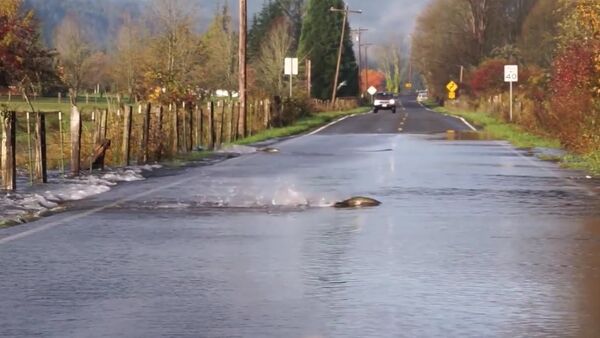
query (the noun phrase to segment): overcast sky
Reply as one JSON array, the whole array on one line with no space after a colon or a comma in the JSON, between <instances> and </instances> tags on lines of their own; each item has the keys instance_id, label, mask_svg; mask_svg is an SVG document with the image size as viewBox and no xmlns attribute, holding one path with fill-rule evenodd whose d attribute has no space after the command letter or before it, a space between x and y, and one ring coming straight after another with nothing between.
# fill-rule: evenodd
<instances>
[{"instance_id":1,"label":"overcast sky","mask_svg":"<svg viewBox=\"0 0 600 338\"><path fill-rule=\"evenodd\" d=\"M358 9L363 10L363 14L353 14L350 18L351 26L355 29L360 27L369 29L369 33L365 33L365 40L376 42L386 41L388 39L406 35L411 33L416 17L427 4L431 0L346 0L347 4L353 9ZM210 20L218 3L222 2L219 0L199 0L202 4L202 12L201 16ZM264 0L248 0L249 12L250 17L263 6ZM236 15L237 15L238 0L228 0Z\"/></svg>"}]
</instances>

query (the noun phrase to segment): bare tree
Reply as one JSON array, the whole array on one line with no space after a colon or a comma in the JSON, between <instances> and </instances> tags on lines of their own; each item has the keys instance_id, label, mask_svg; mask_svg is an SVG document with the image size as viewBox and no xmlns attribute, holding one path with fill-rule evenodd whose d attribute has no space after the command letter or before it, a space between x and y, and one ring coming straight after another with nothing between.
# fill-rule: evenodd
<instances>
[{"instance_id":1,"label":"bare tree","mask_svg":"<svg viewBox=\"0 0 600 338\"><path fill-rule=\"evenodd\" d=\"M254 66L257 73L261 75L256 78L257 83L263 91L272 95L283 95L284 87L283 75L284 69L284 61L291 49L294 41L291 32L292 26L287 18L281 17L273 24L268 34L265 38L262 44L258 59Z\"/></svg>"},{"instance_id":2,"label":"bare tree","mask_svg":"<svg viewBox=\"0 0 600 338\"><path fill-rule=\"evenodd\" d=\"M92 54L92 48L86 35L78 19L73 15L67 15L55 31L55 46L59 54L60 63L62 67L64 80L70 88L70 95L72 104L76 105L77 96L80 89L89 70L89 59Z\"/></svg>"},{"instance_id":3,"label":"bare tree","mask_svg":"<svg viewBox=\"0 0 600 338\"><path fill-rule=\"evenodd\" d=\"M145 37L141 25L135 22L128 16L118 32L115 47L116 47L115 64L117 65L113 73L113 77L118 87L126 89L127 93L130 97L138 96L142 94L139 88L142 75L142 68L144 60L143 54L146 48L144 44Z\"/></svg>"}]
</instances>

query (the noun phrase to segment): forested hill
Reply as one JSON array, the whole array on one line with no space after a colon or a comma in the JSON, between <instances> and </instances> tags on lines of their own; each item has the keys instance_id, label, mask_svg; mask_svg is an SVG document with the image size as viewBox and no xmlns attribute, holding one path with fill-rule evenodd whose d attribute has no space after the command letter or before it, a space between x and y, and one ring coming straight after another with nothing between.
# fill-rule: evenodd
<instances>
[{"instance_id":1,"label":"forested hill","mask_svg":"<svg viewBox=\"0 0 600 338\"><path fill-rule=\"evenodd\" d=\"M91 32L92 43L102 48L105 48L110 45L110 38L115 36L122 22L124 17L128 15L135 16L140 14L142 9L141 2L134 0L104 0L100 1L80 0L26 0L26 5L34 10L41 22L41 29L44 40L48 46L52 45L55 29L67 14L73 14L77 16L84 27Z\"/></svg>"}]
</instances>

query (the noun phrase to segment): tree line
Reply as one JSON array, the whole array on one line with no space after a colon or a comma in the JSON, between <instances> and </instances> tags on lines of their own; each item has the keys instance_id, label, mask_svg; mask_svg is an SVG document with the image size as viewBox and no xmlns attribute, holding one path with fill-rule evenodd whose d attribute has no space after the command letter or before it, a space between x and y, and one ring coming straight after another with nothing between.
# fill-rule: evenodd
<instances>
[{"instance_id":1,"label":"tree line","mask_svg":"<svg viewBox=\"0 0 600 338\"><path fill-rule=\"evenodd\" d=\"M600 149L600 2L593 0L434 0L418 18L412 41L412 61L418 68L432 95L441 98L446 94L445 85L451 80L460 82L461 68L464 72L460 88L461 101L467 101L474 109L484 109L488 103L497 101L506 91L507 86L503 78L503 65L516 64L520 66L520 77L517 89L517 99L522 110L516 121L530 130L557 136L568 149L583 153Z\"/></svg>"},{"instance_id":2,"label":"tree line","mask_svg":"<svg viewBox=\"0 0 600 338\"><path fill-rule=\"evenodd\" d=\"M98 43L97 29L91 29L85 17L85 11L65 11L52 32L43 31L34 6L49 12L44 2L33 0L4 0L0 5L0 87L18 87L23 94L67 91L74 100L84 92L119 94L134 101L175 102L214 95L219 90L231 94L237 90L238 56L238 33L229 7L225 4L216 9L206 30L200 32L198 10L193 0L150 0L144 10L126 11L106 21L115 36L106 43ZM325 99L330 98L343 17L329 11L330 7L344 8L343 0L269 0L264 3L262 10L251 19L252 24L249 31L249 90L251 95L267 97L284 96L287 78L283 76L283 61L285 57L300 57L301 73L295 81L304 86L307 70L302 61L311 59L313 72L312 93L314 98ZM339 91L339 96L355 96L358 90L358 71L349 30L346 29L340 79L344 84ZM94 20L95 26L102 20Z\"/></svg>"}]
</instances>

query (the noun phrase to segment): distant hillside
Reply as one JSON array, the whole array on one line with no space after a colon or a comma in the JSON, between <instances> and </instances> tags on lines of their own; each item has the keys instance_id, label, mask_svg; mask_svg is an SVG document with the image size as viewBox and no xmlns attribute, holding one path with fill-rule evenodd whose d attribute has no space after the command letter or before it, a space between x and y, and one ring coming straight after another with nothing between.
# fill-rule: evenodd
<instances>
[{"instance_id":1,"label":"distant hillside","mask_svg":"<svg viewBox=\"0 0 600 338\"><path fill-rule=\"evenodd\" d=\"M34 9L36 14L41 21L41 29L44 40L48 46L52 46L54 31L66 14L71 13L76 14L79 18L81 22L92 34L93 43L102 49L107 48L110 44L111 37L114 37L120 26L127 15L136 16L141 13L143 3L138 0L103 0L99 1L83 0L26 0L27 6Z\"/></svg>"}]
</instances>

